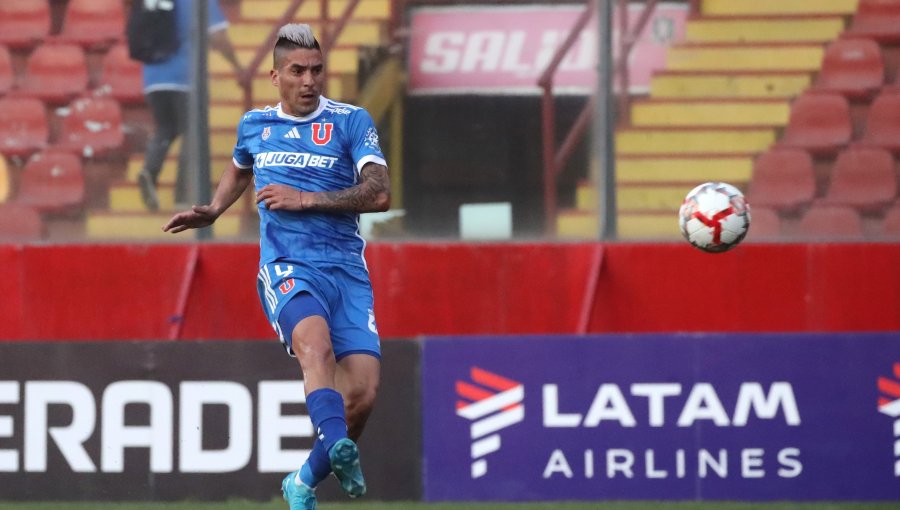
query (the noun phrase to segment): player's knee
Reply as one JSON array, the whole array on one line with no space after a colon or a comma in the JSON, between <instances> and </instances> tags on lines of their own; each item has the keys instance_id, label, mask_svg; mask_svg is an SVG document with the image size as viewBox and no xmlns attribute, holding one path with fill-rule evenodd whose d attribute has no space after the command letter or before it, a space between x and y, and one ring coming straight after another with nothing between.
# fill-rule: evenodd
<instances>
[{"instance_id":1,"label":"player's knee","mask_svg":"<svg viewBox=\"0 0 900 510\"><path fill-rule=\"evenodd\" d=\"M333 363L334 359L331 342L329 337L327 324L321 316L310 316L299 321L292 331L291 336L292 347L296 356L302 361L306 360L316 364L324 362Z\"/></svg>"},{"instance_id":2,"label":"player's knee","mask_svg":"<svg viewBox=\"0 0 900 510\"><path fill-rule=\"evenodd\" d=\"M319 343L312 343L295 340L293 342L293 350L299 361L303 367L313 367L324 366L333 362L334 355L330 346Z\"/></svg>"},{"instance_id":3,"label":"player's knee","mask_svg":"<svg viewBox=\"0 0 900 510\"><path fill-rule=\"evenodd\" d=\"M334 363L334 356L332 348L329 342L325 341L316 341L308 336L296 334L292 338L292 348L300 363L305 368L309 368L325 366Z\"/></svg>"}]
</instances>

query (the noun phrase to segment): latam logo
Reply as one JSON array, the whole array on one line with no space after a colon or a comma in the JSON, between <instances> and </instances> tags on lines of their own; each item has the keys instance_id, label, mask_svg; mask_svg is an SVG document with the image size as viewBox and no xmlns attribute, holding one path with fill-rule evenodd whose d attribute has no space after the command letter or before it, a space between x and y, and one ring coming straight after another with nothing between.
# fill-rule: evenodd
<instances>
[{"instance_id":1,"label":"latam logo","mask_svg":"<svg viewBox=\"0 0 900 510\"><path fill-rule=\"evenodd\" d=\"M893 449L895 457L894 472L894 477L900 477L900 363L893 363L893 378L885 377L879 377L877 383L878 388L880 393L878 401L878 411L894 419L893 426L893 430L894 442Z\"/></svg>"},{"instance_id":2,"label":"latam logo","mask_svg":"<svg viewBox=\"0 0 900 510\"><path fill-rule=\"evenodd\" d=\"M458 397L456 414L471 421L471 478L476 479L487 474L487 461L484 457L499 450L501 445L500 431L524 420L524 386L520 383L473 366L470 370L471 382L456 381L456 392Z\"/></svg>"}]
</instances>

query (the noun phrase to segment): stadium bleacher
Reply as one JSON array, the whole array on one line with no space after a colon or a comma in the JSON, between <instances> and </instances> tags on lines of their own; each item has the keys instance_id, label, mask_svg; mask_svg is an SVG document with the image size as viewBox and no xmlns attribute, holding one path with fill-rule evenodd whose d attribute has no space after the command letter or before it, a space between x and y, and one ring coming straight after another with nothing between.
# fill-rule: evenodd
<instances>
[{"instance_id":1,"label":"stadium bleacher","mask_svg":"<svg viewBox=\"0 0 900 510\"><path fill-rule=\"evenodd\" d=\"M853 207L862 213L881 214L897 197L897 179L891 154L884 149L851 147L841 152L838 156L832 169L829 186L823 201L829 204Z\"/></svg>"},{"instance_id":2,"label":"stadium bleacher","mask_svg":"<svg viewBox=\"0 0 900 510\"><path fill-rule=\"evenodd\" d=\"M0 4L0 44L8 47L17 49L30 48L40 43L49 35L51 28L51 12L49 0L6 0Z\"/></svg>"},{"instance_id":3,"label":"stadium bleacher","mask_svg":"<svg viewBox=\"0 0 900 510\"><path fill-rule=\"evenodd\" d=\"M749 195L750 207L761 206L765 235L751 235L751 240L780 238L790 240L799 229L810 228L812 237L830 234L822 225L831 219L839 223L833 234L843 239L883 236L881 222L887 223L886 209L897 197L896 157L900 150L900 96L897 81L900 2L873 0L799 1L795 2L704 0L687 22L685 41L670 48L665 69L654 72L649 97L634 100L626 124L616 132L618 235L630 239L677 237L677 228L672 220L685 192L698 182L719 180L735 184ZM584 182L576 192L575 209L560 212L557 228L563 237L593 237L597 229L596 196L591 196L594 183ZM577 198L585 192L591 200Z\"/></svg>"},{"instance_id":4,"label":"stadium bleacher","mask_svg":"<svg viewBox=\"0 0 900 510\"><path fill-rule=\"evenodd\" d=\"M0 96L4 95L13 87L14 81L14 72L10 54L8 49L4 46L0 46Z\"/></svg>"},{"instance_id":5,"label":"stadium bleacher","mask_svg":"<svg viewBox=\"0 0 900 510\"><path fill-rule=\"evenodd\" d=\"M0 111L5 116L5 121L0 124L0 152L8 157L25 158L46 146L49 139L49 128L44 105L39 99L23 97L7 97L0 98Z\"/></svg>"},{"instance_id":6,"label":"stadium bleacher","mask_svg":"<svg viewBox=\"0 0 900 510\"><path fill-rule=\"evenodd\" d=\"M753 230L757 230L757 207L771 212L797 212L808 206L815 196L816 182L812 157L807 151L799 149L772 149L760 155L755 161L747 197L753 208Z\"/></svg>"},{"instance_id":7,"label":"stadium bleacher","mask_svg":"<svg viewBox=\"0 0 900 510\"><path fill-rule=\"evenodd\" d=\"M36 210L28 206L17 203L10 203L0 203L0 241L6 243L39 241L44 237L45 229L41 216Z\"/></svg>"},{"instance_id":8,"label":"stadium bleacher","mask_svg":"<svg viewBox=\"0 0 900 510\"><path fill-rule=\"evenodd\" d=\"M79 156L70 152L52 150L34 154L28 161L21 173L16 200L18 204L32 208L40 213L67 214L77 213L84 204L85 192L85 183Z\"/></svg>"},{"instance_id":9,"label":"stadium bleacher","mask_svg":"<svg viewBox=\"0 0 900 510\"><path fill-rule=\"evenodd\" d=\"M861 38L859 39L838 39L828 45L823 59L822 66L812 90L837 93L843 95L849 99L870 99L881 89L885 81L885 75L884 62L880 47L875 40Z\"/></svg>"},{"instance_id":10,"label":"stadium bleacher","mask_svg":"<svg viewBox=\"0 0 900 510\"><path fill-rule=\"evenodd\" d=\"M852 140L853 130L849 101L838 93L805 93L794 100L791 106L791 114L783 135L779 141L777 146L805 150L816 156L833 156Z\"/></svg>"},{"instance_id":11,"label":"stadium bleacher","mask_svg":"<svg viewBox=\"0 0 900 510\"><path fill-rule=\"evenodd\" d=\"M80 45L86 48L105 48L121 39L125 26L125 14L124 3L120 0L68 0L62 24L62 29L58 39Z\"/></svg>"}]
</instances>

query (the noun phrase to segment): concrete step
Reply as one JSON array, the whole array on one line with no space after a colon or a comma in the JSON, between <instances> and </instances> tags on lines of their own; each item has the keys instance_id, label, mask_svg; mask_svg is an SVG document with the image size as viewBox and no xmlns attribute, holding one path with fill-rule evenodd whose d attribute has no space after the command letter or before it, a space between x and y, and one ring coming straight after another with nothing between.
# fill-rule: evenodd
<instances>
[{"instance_id":1,"label":"concrete step","mask_svg":"<svg viewBox=\"0 0 900 510\"><path fill-rule=\"evenodd\" d=\"M126 213L135 212L147 212L141 199L139 187L134 183L121 182L111 186L109 193L109 211ZM182 209L184 207L176 207L174 196L174 186L170 184L158 184L157 193L159 200L159 210L170 214ZM229 208L231 212L247 210L248 206L246 202L242 197Z\"/></svg>"},{"instance_id":2,"label":"concrete step","mask_svg":"<svg viewBox=\"0 0 900 510\"><path fill-rule=\"evenodd\" d=\"M669 183L649 184L645 183L633 184L617 183L616 204L619 212L677 210L687 193L702 181L682 181L677 183ZM591 185L576 186L576 197L575 208L581 210L597 210L598 204L596 188Z\"/></svg>"},{"instance_id":3,"label":"concrete step","mask_svg":"<svg viewBox=\"0 0 900 510\"><path fill-rule=\"evenodd\" d=\"M7 159L0 154L0 203L6 202L10 197L12 192L13 176L10 167L7 163Z\"/></svg>"},{"instance_id":4,"label":"concrete step","mask_svg":"<svg viewBox=\"0 0 900 510\"><path fill-rule=\"evenodd\" d=\"M663 213L618 213L617 218L617 230L619 239L626 240L652 239L657 240L676 240L681 239L678 223L677 214ZM599 231L599 220L597 211L571 210L560 211L557 217L557 235L564 239L596 239Z\"/></svg>"},{"instance_id":5,"label":"concrete step","mask_svg":"<svg viewBox=\"0 0 900 510\"><path fill-rule=\"evenodd\" d=\"M699 98L695 99L649 99L634 101L631 111L631 118L633 126L783 126L787 124L790 112L789 100L783 99L766 99L734 100L710 98Z\"/></svg>"},{"instance_id":6,"label":"concrete step","mask_svg":"<svg viewBox=\"0 0 900 510\"><path fill-rule=\"evenodd\" d=\"M210 100L214 102L219 101L236 101L243 102L244 92L231 73L218 73L211 75L210 83ZM324 93L327 97L340 101L353 99L358 95L357 77L355 73L329 75ZM256 104L276 104L279 100L279 91L273 84L268 74L260 74L253 80L251 92Z\"/></svg>"},{"instance_id":7,"label":"concrete step","mask_svg":"<svg viewBox=\"0 0 900 510\"><path fill-rule=\"evenodd\" d=\"M330 73L356 73L358 69L358 55L359 51L357 47L335 47L328 53L326 65ZM219 52L210 52L208 62L209 73L232 73L232 66ZM245 66L250 64L257 51L257 47L237 47L236 52L238 60ZM268 74L273 64L271 56L261 59L256 71L261 74Z\"/></svg>"},{"instance_id":8,"label":"concrete step","mask_svg":"<svg viewBox=\"0 0 900 510\"><path fill-rule=\"evenodd\" d=\"M686 41L693 43L730 42L738 43L804 41L828 42L838 37L845 27L845 19L839 16L824 17L820 16L800 17L704 17L689 20L686 27Z\"/></svg>"},{"instance_id":9,"label":"concrete step","mask_svg":"<svg viewBox=\"0 0 900 510\"><path fill-rule=\"evenodd\" d=\"M662 72L654 75L651 82L651 97L662 99L711 97L720 98L792 98L806 90L812 84L812 72Z\"/></svg>"},{"instance_id":10,"label":"concrete step","mask_svg":"<svg viewBox=\"0 0 900 510\"><path fill-rule=\"evenodd\" d=\"M723 44L681 45L670 48L667 57L667 66L668 70L689 71L819 71L825 48L819 44L748 44Z\"/></svg>"},{"instance_id":11,"label":"concrete step","mask_svg":"<svg viewBox=\"0 0 900 510\"><path fill-rule=\"evenodd\" d=\"M290 4L291 0L242 0L240 8L241 18L249 20L275 20L281 18ZM358 5L353 14L353 19L368 18L372 19L389 20L391 16L391 0L362 0ZM306 22L319 19L321 15L321 5L318 0L304 2L293 17L298 22ZM327 5L329 19L338 19L346 8L349 0L329 0Z\"/></svg>"},{"instance_id":12,"label":"concrete step","mask_svg":"<svg viewBox=\"0 0 900 510\"><path fill-rule=\"evenodd\" d=\"M95 240L143 240L181 242L193 242L195 238L192 231L175 234L163 232L162 227L172 218L170 213L132 213L110 212L94 212L88 214L85 227L87 238ZM239 237L241 226L241 215L226 212L214 224L214 239L233 239Z\"/></svg>"},{"instance_id":13,"label":"concrete step","mask_svg":"<svg viewBox=\"0 0 900 510\"><path fill-rule=\"evenodd\" d=\"M209 124L211 128L229 128L236 129L237 124L246 112L243 104L236 102L217 102L211 104L209 108ZM273 103L278 101L276 98Z\"/></svg>"},{"instance_id":14,"label":"concrete step","mask_svg":"<svg viewBox=\"0 0 900 510\"><path fill-rule=\"evenodd\" d=\"M776 140L776 130L769 128L722 128L718 129L704 128L630 128L616 131L616 154L641 155L664 155L758 153L769 147Z\"/></svg>"},{"instance_id":15,"label":"concrete step","mask_svg":"<svg viewBox=\"0 0 900 510\"><path fill-rule=\"evenodd\" d=\"M114 212L129 213L146 212L147 210L141 199L139 188L136 184L126 183L119 183L111 186L109 192L109 211ZM157 194L159 199L160 209L170 215L176 211L174 197L174 186L170 184L160 184L157 189Z\"/></svg>"},{"instance_id":16,"label":"concrete step","mask_svg":"<svg viewBox=\"0 0 900 510\"><path fill-rule=\"evenodd\" d=\"M376 20L361 20L357 21L349 21L341 33L336 46L358 45L369 46L377 46L385 43L387 30L384 21ZM229 36L235 46L252 46L259 47L265 42L270 32L275 26L271 20L255 22L244 22L232 23L229 28ZM317 37L322 33L321 24L317 22L309 23Z\"/></svg>"},{"instance_id":17,"label":"concrete step","mask_svg":"<svg viewBox=\"0 0 900 510\"><path fill-rule=\"evenodd\" d=\"M158 177L159 184L172 184L176 181L176 176L178 160L177 152L171 151L164 162L161 172ZM143 154L133 154L129 159L126 172L126 181L136 183L138 174L142 171L144 160ZM211 180L214 184L219 181L226 168L230 166L232 159L230 156L226 157L219 156L211 161L210 166Z\"/></svg>"},{"instance_id":18,"label":"concrete step","mask_svg":"<svg viewBox=\"0 0 900 510\"><path fill-rule=\"evenodd\" d=\"M212 158L223 157L232 157L234 146L236 142L236 125L228 129L221 129L211 130L210 137L210 154Z\"/></svg>"},{"instance_id":19,"label":"concrete step","mask_svg":"<svg viewBox=\"0 0 900 510\"><path fill-rule=\"evenodd\" d=\"M657 212L670 212L674 217L688 192L700 182L690 182L688 183L649 185L644 184L638 185L618 185L616 195L618 212L646 212L650 211Z\"/></svg>"},{"instance_id":20,"label":"concrete step","mask_svg":"<svg viewBox=\"0 0 900 510\"><path fill-rule=\"evenodd\" d=\"M701 14L706 15L735 16L762 15L801 15L822 14L851 15L856 12L859 0L701 0Z\"/></svg>"},{"instance_id":21,"label":"concrete step","mask_svg":"<svg viewBox=\"0 0 900 510\"><path fill-rule=\"evenodd\" d=\"M616 181L620 184L678 182L704 182L708 181L739 182L748 182L751 177L755 154L750 153L725 156L700 154L688 156L619 156L616 161Z\"/></svg>"}]
</instances>

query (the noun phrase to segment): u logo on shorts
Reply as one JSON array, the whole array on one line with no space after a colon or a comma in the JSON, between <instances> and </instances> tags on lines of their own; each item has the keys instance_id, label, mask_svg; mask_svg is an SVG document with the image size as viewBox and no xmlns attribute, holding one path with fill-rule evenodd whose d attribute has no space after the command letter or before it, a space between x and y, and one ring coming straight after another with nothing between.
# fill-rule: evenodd
<instances>
[{"instance_id":1,"label":"u logo on shorts","mask_svg":"<svg viewBox=\"0 0 900 510\"><path fill-rule=\"evenodd\" d=\"M294 287L295 283L293 278L286 280L278 287L280 291L283 295L287 295Z\"/></svg>"}]
</instances>

